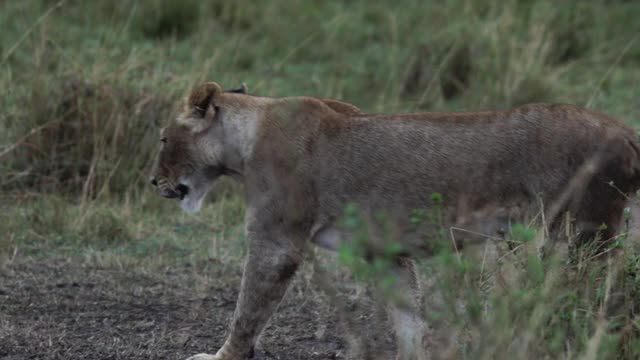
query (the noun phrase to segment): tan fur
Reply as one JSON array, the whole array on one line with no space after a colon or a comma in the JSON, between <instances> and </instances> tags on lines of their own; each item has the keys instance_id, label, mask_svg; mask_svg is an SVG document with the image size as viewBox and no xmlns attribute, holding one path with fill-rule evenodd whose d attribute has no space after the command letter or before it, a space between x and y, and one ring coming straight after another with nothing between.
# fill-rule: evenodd
<instances>
[{"instance_id":1,"label":"tan fur","mask_svg":"<svg viewBox=\"0 0 640 360\"><path fill-rule=\"evenodd\" d=\"M425 113L390 115L368 115L351 105L334 100L307 97L269 98L222 92L217 84L209 83L194 90L184 114L166 128L163 134L167 139L159 155L154 176L163 195L183 181L191 187L183 202L192 201L185 208L193 210L218 176L229 175L244 184L247 204L246 225L248 252L239 298L227 341L217 355L200 358L217 359L244 359L251 353L260 333L280 301L311 241L331 248L348 239L348 233L335 224L347 203L354 203L367 214L384 213L394 223L396 241L402 242L406 256L427 255L433 250L429 240L412 232L409 217L411 210L429 208L431 193L441 193L444 201L443 220L445 227L467 222L479 213L491 218L491 209L497 209L496 218L479 227L485 232L502 231L512 218L518 219L572 190L566 188L578 170L595 157L602 159L584 181L583 189L571 193L562 209L571 211L582 234L591 235L602 224L606 224L605 238L614 235L620 221L626 198L638 188L639 155L635 132L622 122L590 110L568 105L528 105L504 111L457 113ZM412 351L406 347L421 337L405 333L399 340L406 342L400 350L406 354ZM412 322L415 316L396 310L395 322Z\"/></svg>"}]
</instances>

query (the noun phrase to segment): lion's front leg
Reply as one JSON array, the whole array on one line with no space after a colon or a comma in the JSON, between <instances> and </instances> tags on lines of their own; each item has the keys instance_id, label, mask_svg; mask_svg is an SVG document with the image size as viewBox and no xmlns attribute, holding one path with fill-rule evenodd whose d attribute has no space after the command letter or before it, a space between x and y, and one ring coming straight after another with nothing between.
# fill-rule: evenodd
<instances>
[{"instance_id":1,"label":"lion's front leg","mask_svg":"<svg viewBox=\"0 0 640 360\"><path fill-rule=\"evenodd\" d=\"M238 300L231 325L229 336L220 350L215 355L199 354L188 360L243 360L252 356L253 350L259 335L280 302L303 257L302 249L304 244L293 242L289 239L275 239L270 235L249 234L249 247Z\"/></svg>"}]
</instances>

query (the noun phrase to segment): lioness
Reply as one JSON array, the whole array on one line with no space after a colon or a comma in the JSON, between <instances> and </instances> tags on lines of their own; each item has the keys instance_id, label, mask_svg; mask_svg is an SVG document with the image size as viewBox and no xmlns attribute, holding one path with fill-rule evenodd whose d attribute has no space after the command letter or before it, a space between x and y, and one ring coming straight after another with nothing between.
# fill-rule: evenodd
<instances>
[{"instance_id":1,"label":"lioness","mask_svg":"<svg viewBox=\"0 0 640 360\"><path fill-rule=\"evenodd\" d=\"M556 197L566 197L562 207L573 215L578 232L591 235L605 224L604 239L613 236L618 228L628 195L640 187L639 147L633 130L620 121L599 113L569 105L528 105L505 111L454 113L437 112L391 115L368 115L351 105L334 100L305 97L273 98L250 96L240 91L224 92L218 84L210 82L195 88L188 98L184 111L161 132L161 147L151 180L162 196L179 200L182 208L189 212L198 211L206 194L219 176L227 175L243 183L247 202L246 229L248 252L238 301L227 340L216 355L197 354L190 359L244 359L250 356L261 331L281 300L310 242L333 248L350 237L337 224L346 203L354 203L365 212L373 213L382 210L399 225L398 239L406 250L398 260L399 284L416 285L405 257L429 251L429 240L411 236L411 226L406 226L410 211L427 207L432 193L443 195L445 223L454 223L458 213L485 209L493 205L508 209L518 208L509 216L523 215L526 209L552 203ZM424 325L417 314L417 306L404 306L391 312L398 339L398 358L416 358L420 354ZM581 173L585 183L579 191L567 192L576 173Z\"/></svg>"}]
</instances>

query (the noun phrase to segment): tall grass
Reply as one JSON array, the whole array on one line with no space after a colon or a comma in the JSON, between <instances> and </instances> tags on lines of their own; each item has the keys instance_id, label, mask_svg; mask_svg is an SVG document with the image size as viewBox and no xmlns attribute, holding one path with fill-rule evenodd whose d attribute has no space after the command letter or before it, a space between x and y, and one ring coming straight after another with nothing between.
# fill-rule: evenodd
<instances>
[{"instance_id":1,"label":"tall grass","mask_svg":"<svg viewBox=\"0 0 640 360\"><path fill-rule=\"evenodd\" d=\"M426 349L435 359L534 359L545 358L586 359L633 359L640 356L639 300L640 280L638 273L640 262L637 243L627 241L628 228L605 248L599 242L575 243L576 235L569 229L569 243L554 242L539 220L527 225L515 224L504 240L488 237L485 243L457 243L464 251L453 246L451 235L439 220L437 205L429 210L411 219L415 224L427 223L441 229L425 240L432 244L436 255L426 259L418 259L420 275L427 287L423 289L423 316L430 327ZM353 234L351 241L342 245L338 259L360 280L375 288L386 301L397 301L392 273L398 251L402 249L394 238L394 231L377 231L394 225L379 217L370 223L352 208L346 208L343 223ZM547 251L540 253L541 243L546 243ZM359 339L355 342L367 343L368 339Z\"/></svg>"},{"instance_id":2,"label":"tall grass","mask_svg":"<svg viewBox=\"0 0 640 360\"><path fill-rule=\"evenodd\" d=\"M535 101L556 101L590 105L633 123L640 112L633 95L640 77L640 51L634 42L640 32L635 16L640 10L636 2L585 2L562 5L549 1L507 1L501 2L452 0L441 2L406 1L385 3L299 2L275 1L257 5L246 2L153 1L79 3L42 1L3 2L0 18L3 25L1 86L2 92L2 189L42 189L91 198L103 193L119 195L141 188L159 127L171 116L188 89L199 81L213 79L231 88L244 81L258 94L281 96L303 94L342 98L372 112L427 110L463 110L501 108Z\"/></svg>"}]
</instances>

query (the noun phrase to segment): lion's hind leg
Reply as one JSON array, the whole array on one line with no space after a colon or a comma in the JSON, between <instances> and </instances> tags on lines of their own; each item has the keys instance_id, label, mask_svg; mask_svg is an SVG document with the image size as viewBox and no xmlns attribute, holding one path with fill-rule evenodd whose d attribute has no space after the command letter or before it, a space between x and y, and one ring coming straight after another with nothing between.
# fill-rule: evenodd
<instances>
[{"instance_id":1,"label":"lion's hind leg","mask_svg":"<svg viewBox=\"0 0 640 360\"><path fill-rule=\"evenodd\" d=\"M421 310L422 296L421 289L414 263L410 258L405 257L401 257L397 259L397 264L394 268L394 274L396 278L395 287L388 301L388 313L394 327L398 349L397 360L425 360L428 358L426 348L426 325Z\"/></svg>"}]
</instances>

